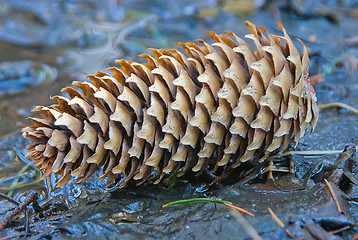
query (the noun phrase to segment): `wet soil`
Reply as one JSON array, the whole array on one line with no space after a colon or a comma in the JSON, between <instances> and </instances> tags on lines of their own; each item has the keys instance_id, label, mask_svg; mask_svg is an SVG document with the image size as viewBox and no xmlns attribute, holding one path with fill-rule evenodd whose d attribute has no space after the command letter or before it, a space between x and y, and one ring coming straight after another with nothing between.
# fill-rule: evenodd
<instances>
[{"instance_id":1,"label":"wet soil","mask_svg":"<svg viewBox=\"0 0 358 240\"><path fill-rule=\"evenodd\" d=\"M180 179L174 187L149 185L141 187L130 186L120 190L102 188L103 183L91 178L80 184L71 183L59 189L52 189L51 185L55 180L53 175L48 181L40 181L40 174L30 162L23 158L27 141L19 134L20 129L30 123L26 119L35 105L48 105L54 103L49 97L60 93L60 89L68 85L74 80L84 81L86 74L114 65L114 59L121 58L143 62L137 55L146 51L147 47L164 48L174 48L176 42L192 41L199 38L210 41L205 32L231 30L241 37L246 34L245 20L264 26L272 33L280 33L274 22L280 21L292 37L300 37L309 48L311 63L310 74L324 76L324 81L314 83L319 104L342 102L358 108L358 39L358 4L354 1L248 1L146 1L142 0L130 1L46 1L2 0L0 4L0 64L9 65L0 77L0 192L8 195L21 202L25 199L29 191L38 192L42 212L30 214L28 239L251 239L246 225L237 214L221 204L209 203L195 203L163 208L163 204L176 200L203 197L223 199L254 213L255 217L243 217L264 239L288 239L287 228L296 240L301 237L312 239L317 232L326 239L349 239L357 232L358 204L358 187L348 180L343 173L342 166L330 181L341 205L342 213L338 214L330 193L322 180L313 181L309 173L334 163L339 154L310 157L292 156L281 160L293 160L296 171L292 174L274 174L275 180L264 181L265 177L249 184L226 182L208 188L205 179ZM321 111L317 127L314 132L301 139L296 150L342 150L348 145L358 145L358 116L344 109L331 108ZM20 214L6 229L0 232L0 238L17 238L25 235L24 217ZM269 206L286 225L282 230L267 212ZM0 218L13 208L10 204L0 199ZM346 227L333 236L333 231ZM358 160L354 156L353 165ZM27 61L25 65L18 61Z\"/></svg>"}]
</instances>

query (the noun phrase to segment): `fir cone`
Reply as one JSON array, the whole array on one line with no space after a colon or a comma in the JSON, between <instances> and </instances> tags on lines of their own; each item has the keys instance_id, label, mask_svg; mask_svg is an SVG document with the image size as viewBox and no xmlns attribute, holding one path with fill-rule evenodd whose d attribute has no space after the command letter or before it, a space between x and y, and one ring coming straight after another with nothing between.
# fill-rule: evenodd
<instances>
[{"instance_id":1,"label":"fir cone","mask_svg":"<svg viewBox=\"0 0 358 240\"><path fill-rule=\"evenodd\" d=\"M225 32L226 35L218 35L213 32L208 32L215 42L211 45L201 40L185 43L177 43L185 49L186 54L174 49L148 49L155 55L141 54L148 62L144 64L123 60L115 60L122 68L108 67L113 73L97 72L93 75L88 75L91 82L73 82L74 87L66 87L62 91L67 93L69 97L55 96L57 103L48 107L38 106L33 111L40 114L43 118L31 118L35 125L23 129L23 136L35 142L27 147L27 156L43 173L44 180L52 173L61 174L61 178L57 183L58 188L75 176L77 183L91 176L95 171L102 169L103 174L99 176L99 180L107 178L109 184L113 183L117 177L121 179L118 187L124 187L132 178L139 185L149 180L157 184L165 177L176 175L181 176L189 171L201 173L207 170L214 174L235 168L243 162L256 160L257 163L266 159L271 153L286 150L291 141L297 142L309 127L315 128L318 117L318 109L314 91L307 80L309 64L307 49L304 45L302 58L282 25L278 24L283 32L283 36L272 35L262 27L256 28L254 24L246 22L251 34L244 36L252 40L257 49L252 49L247 43L232 32Z\"/></svg>"}]
</instances>

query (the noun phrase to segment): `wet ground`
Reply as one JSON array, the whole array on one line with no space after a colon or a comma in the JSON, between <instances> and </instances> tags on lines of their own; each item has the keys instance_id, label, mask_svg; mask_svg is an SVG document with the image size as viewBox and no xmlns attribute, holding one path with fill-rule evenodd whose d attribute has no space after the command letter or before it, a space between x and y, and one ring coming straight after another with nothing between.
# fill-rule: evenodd
<instances>
[{"instance_id":1,"label":"wet ground","mask_svg":"<svg viewBox=\"0 0 358 240\"><path fill-rule=\"evenodd\" d=\"M86 75L113 65L114 59L120 58L141 61L137 56L149 47L162 48L174 48L176 43L200 38L210 41L205 32L231 30L241 37L246 34L245 20L264 26L272 33L280 33L274 22L281 21L292 37L301 38L309 48L311 63L311 76L316 76L314 85L319 103L342 102L358 108L358 3L354 1L267 1L263 0L219 1L143 1L118 1L114 0L98 1L50 1L1 0L0 6L0 192L22 202L30 190L39 193L39 202L46 212L30 215L28 239L159 239L249 239L248 226L242 218L223 205L211 203L195 203L163 208L163 204L177 200L198 197L206 197L223 199L254 213L255 217L244 217L250 226L265 239L286 239L289 235L276 224L267 210L267 206L273 210L297 239L303 236L310 240L316 231L327 239L351 238L357 230L356 223L358 216L358 187L344 177L342 165L331 182L341 204L343 214L338 214L331 196L322 179L313 181L309 171L322 162L324 167L334 163L339 154L310 157L294 156L290 157L295 164L295 174L275 175L275 181L263 181L247 184L241 182L221 184L208 189L203 179L179 180L175 187L158 186L130 187L110 193L92 178L79 185L69 184L60 189L51 189L51 182L40 181L40 174L23 156L27 142L21 137L20 129L30 123L26 119L34 106L52 104L49 96L58 94L60 90L74 80L84 80ZM314 133L306 135L298 144L297 150L342 150L348 145L358 145L358 116L344 109L330 108L321 111L317 127ZM16 238L25 235L24 218L20 215L19 219L14 219L8 228L0 233L0 237ZM0 218L13 207L6 202L0 200ZM351 164L356 164L357 158L351 158ZM335 235L328 233L343 228ZM339 188L333 183L340 183Z\"/></svg>"}]
</instances>

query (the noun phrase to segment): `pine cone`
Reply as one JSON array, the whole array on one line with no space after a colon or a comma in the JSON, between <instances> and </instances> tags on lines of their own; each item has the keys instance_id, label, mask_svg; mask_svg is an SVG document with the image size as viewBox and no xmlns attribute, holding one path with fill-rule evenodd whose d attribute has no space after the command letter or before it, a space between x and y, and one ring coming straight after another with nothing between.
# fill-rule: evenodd
<instances>
[{"instance_id":1,"label":"pine cone","mask_svg":"<svg viewBox=\"0 0 358 240\"><path fill-rule=\"evenodd\" d=\"M68 182L73 175L78 183L90 176L96 171L102 168L103 174L99 176L99 180L107 178L109 184L113 183L117 177L121 177L120 187L124 187L132 178L139 185L149 180L158 184L164 177L181 176L189 171L201 173L205 171L216 173L235 168L243 162L256 160L257 163L266 159L271 153L286 150L291 141L297 142L311 125L314 130L318 117L318 110L314 90L307 81L309 64L307 49L304 45L302 58L282 25L278 24L283 32L283 36L272 35L262 27L256 28L254 24L246 22L251 34L244 36L252 40L256 47L256 52L242 39L230 31L221 36L213 32L208 32L215 42L211 45L201 40L197 40L200 46L192 42L177 44L183 47L187 55L174 49L148 49L155 55L141 54L148 62L144 64L123 60L115 60L122 68L110 67L113 76L102 71L88 76L91 82L72 82L76 88L66 87L62 91L67 93L70 97L54 96L58 103L47 107L39 106L32 111L39 113L43 118L31 118L35 125L23 129L23 136L35 142L27 147L28 153L25 157L33 159L33 163L43 172L43 179L47 178L53 172L63 176L57 183L57 188Z\"/></svg>"}]
</instances>

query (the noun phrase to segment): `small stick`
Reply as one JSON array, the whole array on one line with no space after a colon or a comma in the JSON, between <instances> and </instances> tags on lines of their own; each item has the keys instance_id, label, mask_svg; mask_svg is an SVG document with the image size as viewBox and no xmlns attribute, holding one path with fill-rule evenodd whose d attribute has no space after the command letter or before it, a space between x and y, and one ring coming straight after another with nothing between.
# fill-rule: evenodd
<instances>
[{"instance_id":1,"label":"small stick","mask_svg":"<svg viewBox=\"0 0 358 240\"><path fill-rule=\"evenodd\" d=\"M318 106L321 109L325 109L333 107L337 107L346 109L354 113L354 114L358 114L358 109L355 108L344 103L338 102L332 102L334 103L322 104Z\"/></svg>"},{"instance_id":2,"label":"small stick","mask_svg":"<svg viewBox=\"0 0 358 240\"><path fill-rule=\"evenodd\" d=\"M12 219L15 216L20 212L25 209L25 218L27 217L27 213L25 208L38 197L36 192L31 192L25 200L24 202L23 202L19 205L13 210L7 213L5 217L4 218L0 220L0 231L4 230L7 225Z\"/></svg>"},{"instance_id":3,"label":"small stick","mask_svg":"<svg viewBox=\"0 0 358 240\"><path fill-rule=\"evenodd\" d=\"M341 163L346 161L346 160L350 158L354 155L356 151L355 147L351 145L347 145L344 150L339 156L336 161L331 167L333 169L337 169Z\"/></svg>"},{"instance_id":4,"label":"small stick","mask_svg":"<svg viewBox=\"0 0 358 240\"><path fill-rule=\"evenodd\" d=\"M325 179L324 180L331 194L337 208L338 214L341 214L341 208L338 201L336 196L329 182Z\"/></svg>"},{"instance_id":5,"label":"small stick","mask_svg":"<svg viewBox=\"0 0 358 240\"><path fill-rule=\"evenodd\" d=\"M277 216L269 206L268 209L267 207L269 213L274 221L278 224L281 229L284 229L285 225L284 224ZM289 238L293 238L293 236L289 230L287 229L285 229L285 231Z\"/></svg>"},{"instance_id":6,"label":"small stick","mask_svg":"<svg viewBox=\"0 0 358 240\"><path fill-rule=\"evenodd\" d=\"M20 206L20 203L8 196L4 194L0 193L0 197L18 206L19 204Z\"/></svg>"}]
</instances>

